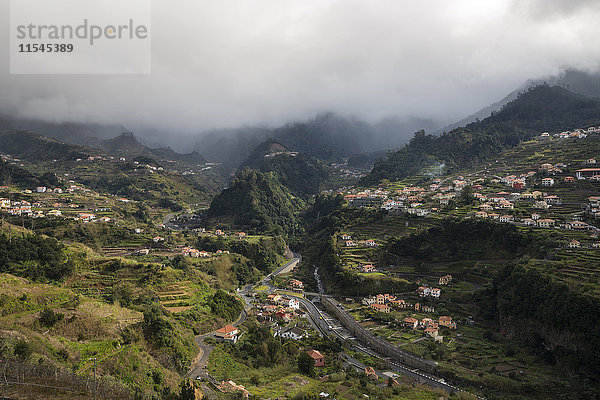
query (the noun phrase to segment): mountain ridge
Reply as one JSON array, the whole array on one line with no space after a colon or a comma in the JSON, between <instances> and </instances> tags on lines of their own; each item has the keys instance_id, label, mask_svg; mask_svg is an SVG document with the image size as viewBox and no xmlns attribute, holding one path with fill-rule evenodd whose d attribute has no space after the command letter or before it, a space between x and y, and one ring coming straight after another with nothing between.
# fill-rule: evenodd
<instances>
[{"instance_id":1,"label":"mountain ridge","mask_svg":"<svg viewBox=\"0 0 600 400\"><path fill-rule=\"evenodd\" d=\"M442 165L446 168L460 167L475 165L507 148L513 147L521 141L526 140L544 131L557 131L576 128L586 124L600 124L600 100L592 99L557 86L541 85L530 89L503 107L500 111L481 121L473 122L463 127L455 129L440 136L428 135L423 131L417 132L408 144L386 158L376 162L371 172L361 180L361 184L373 184L384 179L397 180L415 174L429 166Z\"/></svg>"}]
</instances>

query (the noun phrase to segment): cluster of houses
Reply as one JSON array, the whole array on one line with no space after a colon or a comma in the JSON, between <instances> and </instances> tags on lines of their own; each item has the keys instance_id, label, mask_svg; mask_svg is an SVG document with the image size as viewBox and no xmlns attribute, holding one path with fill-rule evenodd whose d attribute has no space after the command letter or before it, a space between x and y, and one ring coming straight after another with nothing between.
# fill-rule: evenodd
<instances>
[{"instance_id":1,"label":"cluster of houses","mask_svg":"<svg viewBox=\"0 0 600 400\"><path fill-rule=\"evenodd\" d=\"M58 209L65 205L58 203L49 204L45 204L38 202L33 203L23 200L12 201L6 198L0 198L0 209L9 215L16 216L26 216L32 218L59 217L65 217L62 211ZM77 221L80 221L84 223L95 222L110 222L111 218L106 216L98 217L92 213L86 213L80 212L73 214L69 214L69 217ZM76 204L70 204L66 207L73 208L79 208L80 206ZM46 211L41 209L46 207Z\"/></svg>"},{"instance_id":2,"label":"cluster of houses","mask_svg":"<svg viewBox=\"0 0 600 400\"><path fill-rule=\"evenodd\" d=\"M433 288L428 286L422 286L418 287L417 292L420 297L426 297L439 298L441 295L441 289L437 288Z\"/></svg>"},{"instance_id":3,"label":"cluster of houses","mask_svg":"<svg viewBox=\"0 0 600 400\"><path fill-rule=\"evenodd\" d=\"M580 139L587 137L587 135L600 133L600 127L596 127L592 126L592 127L576 129L572 131L564 131L559 133L555 133L551 135L549 132L545 132L541 133L540 138L543 139L548 139L552 137L563 139L575 138Z\"/></svg>"},{"instance_id":4,"label":"cluster of houses","mask_svg":"<svg viewBox=\"0 0 600 400\"><path fill-rule=\"evenodd\" d=\"M532 213L529 217L519 218L509 214L502 215L493 213L486 213L482 211L474 213L477 218L491 218L503 223L513 223L531 227L546 228L552 228L583 231L598 231L599 229L595 226L579 220L580 216L574 216L574 220L572 221L561 222L551 218L541 218L540 214L536 213Z\"/></svg>"},{"instance_id":5,"label":"cluster of houses","mask_svg":"<svg viewBox=\"0 0 600 400\"><path fill-rule=\"evenodd\" d=\"M290 281L288 283L288 288L289 288L296 292L302 292L304 289L304 285L302 281L295 279L290 279Z\"/></svg>"},{"instance_id":6,"label":"cluster of houses","mask_svg":"<svg viewBox=\"0 0 600 400\"><path fill-rule=\"evenodd\" d=\"M467 178L459 176L452 180L436 178L431 181L429 185L417 186L408 186L401 189L388 189L381 185L375 189L358 190L354 188L344 190L340 189L337 193L342 194L351 207L377 207L392 212L405 212L412 215L423 217L439 210L436 205L443 206L458 198L462 189L469 185L473 190L473 195L479 202L478 208L473 215L480 218L488 218L507 223L522 223L528 226L554 227L558 225L544 219L536 223L525 217L521 222L509 212L516 208L516 202L529 203L532 209L547 210L553 206L560 206L564 203L561 197L536 190L525 191L531 185L549 189L560 182L571 183L584 179L600 181L600 168L596 167L596 158L591 158L581 162L585 167L574 172L573 176L561 176L568 165L564 163L543 163L537 169L518 174L503 176L495 176L485 173L476 177ZM590 133L598 133L599 128L593 127L559 134L555 136L582 137ZM487 185L498 185L503 184L513 189L485 195ZM360 244L348 237L344 238L346 247L356 247ZM597 200L590 207L590 212L594 215L598 215ZM374 241L366 245L373 245Z\"/></svg>"},{"instance_id":7,"label":"cluster of houses","mask_svg":"<svg viewBox=\"0 0 600 400\"><path fill-rule=\"evenodd\" d=\"M373 239L361 240L353 240L351 235L347 234L341 234L340 237L346 247L356 247L360 246L375 247L379 245Z\"/></svg>"},{"instance_id":8,"label":"cluster of houses","mask_svg":"<svg viewBox=\"0 0 600 400\"><path fill-rule=\"evenodd\" d=\"M422 305L418 302L414 304L410 303L403 299L398 299L395 295L385 294L376 294L378 295L369 296L362 299L362 304L369 307L378 312L386 313L390 313L392 307L401 310L413 310L423 312L435 312L435 308L428 305Z\"/></svg>"},{"instance_id":9,"label":"cluster of houses","mask_svg":"<svg viewBox=\"0 0 600 400\"><path fill-rule=\"evenodd\" d=\"M425 334L433 338L437 341L441 342L443 341L443 337L439 335L439 331L440 327L446 327L450 329L456 329L456 324L450 316L440 316L437 321L430 318L424 318L420 321L413 317L407 317L402 320L402 324L403 326L414 330L419 329L423 329Z\"/></svg>"},{"instance_id":10,"label":"cluster of houses","mask_svg":"<svg viewBox=\"0 0 600 400\"><path fill-rule=\"evenodd\" d=\"M360 179L366 175L367 171L361 169L349 167L346 163L332 163L330 166L334 169L340 174L345 177L350 178Z\"/></svg>"},{"instance_id":11,"label":"cluster of houses","mask_svg":"<svg viewBox=\"0 0 600 400\"><path fill-rule=\"evenodd\" d=\"M280 155L285 155L293 157L295 157L299 154L298 152L290 151L277 151L279 152L274 152L267 154L264 155L264 158L272 158L276 157Z\"/></svg>"},{"instance_id":12,"label":"cluster of houses","mask_svg":"<svg viewBox=\"0 0 600 400\"><path fill-rule=\"evenodd\" d=\"M300 307L300 302L293 297L283 296L276 293L269 294L264 302L258 301L254 304L257 310L256 317L259 322L264 323L271 323L278 320L288 323L297 317L301 316Z\"/></svg>"},{"instance_id":13,"label":"cluster of houses","mask_svg":"<svg viewBox=\"0 0 600 400\"><path fill-rule=\"evenodd\" d=\"M247 236L245 232L236 232L232 234L229 234L224 231L220 229L216 229L213 234L212 232L211 234L212 236L225 237L232 235L236 237L241 240L241 239L245 239Z\"/></svg>"}]
</instances>

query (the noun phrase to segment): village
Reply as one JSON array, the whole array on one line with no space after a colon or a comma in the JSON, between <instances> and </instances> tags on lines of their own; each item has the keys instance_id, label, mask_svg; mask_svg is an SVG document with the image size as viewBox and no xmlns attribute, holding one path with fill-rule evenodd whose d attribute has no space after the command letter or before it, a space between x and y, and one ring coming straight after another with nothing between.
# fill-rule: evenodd
<instances>
[{"instance_id":1,"label":"village","mask_svg":"<svg viewBox=\"0 0 600 400\"><path fill-rule=\"evenodd\" d=\"M507 174L502 166L491 166L467 175L451 176L447 178L432 177L420 179L428 183L421 185L402 183L381 185L377 188L357 189L359 188L339 189L337 193L344 196L350 207L363 208L378 208L392 214L404 214L409 216L436 218L443 215L487 219L519 226L545 229L568 230L587 233L587 240L574 239L565 241L563 246L567 248L600 248L598 237L600 230L596 221L600 214L600 196L575 196L573 190L578 183L587 182L593 187L600 181L600 165L594 157L579 161L567 159L561 162L523 163L516 168L522 170ZM547 141L578 141L600 133L600 128L593 127L550 135L544 132L535 140L542 148ZM371 246L378 245L373 239L354 241L349 233L341 236L346 247ZM467 188L466 199L462 191Z\"/></svg>"}]
</instances>

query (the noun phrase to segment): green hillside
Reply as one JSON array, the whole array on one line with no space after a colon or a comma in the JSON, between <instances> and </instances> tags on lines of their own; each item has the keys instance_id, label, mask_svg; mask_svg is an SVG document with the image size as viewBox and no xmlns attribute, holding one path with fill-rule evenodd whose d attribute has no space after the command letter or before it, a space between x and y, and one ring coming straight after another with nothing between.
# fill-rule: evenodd
<instances>
[{"instance_id":1,"label":"green hillside","mask_svg":"<svg viewBox=\"0 0 600 400\"><path fill-rule=\"evenodd\" d=\"M371 173L361 180L363 185L375 184L384 179L397 180L416 174L424 168L434 165L440 165L447 169L455 169L473 166L498 154L504 149L508 149L545 131L556 132L582 127L600 124L600 101L572 93L562 88L542 85L530 89L505 106L500 111L481 121L477 121L438 136L428 135L423 131L417 132L409 144L387 158L376 162Z\"/></svg>"},{"instance_id":2,"label":"green hillside","mask_svg":"<svg viewBox=\"0 0 600 400\"><path fill-rule=\"evenodd\" d=\"M11 154L12 156L34 161L60 160L64 161L69 160L75 160L78 158L86 158L90 155L96 154L100 152L91 148L64 143L54 139L24 131L6 130L8 131L0 131L0 152Z\"/></svg>"},{"instance_id":3,"label":"green hillside","mask_svg":"<svg viewBox=\"0 0 600 400\"><path fill-rule=\"evenodd\" d=\"M247 168L237 174L237 175L230 185L214 198L206 215L213 223L229 223L252 231L280 235L287 237L299 234L301 230L301 224L298 218L298 214L303 204L302 200L294 197L286 187L282 185L275 173L264 173Z\"/></svg>"},{"instance_id":4,"label":"green hillside","mask_svg":"<svg viewBox=\"0 0 600 400\"><path fill-rule=\"evenodd\" d=\"M7 186L14 185L21 188L31 189L37 186L43 185L44 180L25 169L16 165L13 165L0 159L0 186ZM53 173L45 176L52 181L52 177L56 178ZM51 182L45 184L51 184Z\"/></svg>"},{"instance_id":5,"label":"green hillside","mask_svg":"<svg viewBox=\"0 0 600 400\"><path fill-rule=\"evenodd\" d=\"M317 194L322 190L326 188L328 182L332 177L332 173L327 165L318 160L301 153L293 152L274 140L269 140L258 145L240 168L240 170L247 167L266 173L272 172L277 174L281 183L285 186L296 196L304 198Z\"/></svg>"}]
</instances>

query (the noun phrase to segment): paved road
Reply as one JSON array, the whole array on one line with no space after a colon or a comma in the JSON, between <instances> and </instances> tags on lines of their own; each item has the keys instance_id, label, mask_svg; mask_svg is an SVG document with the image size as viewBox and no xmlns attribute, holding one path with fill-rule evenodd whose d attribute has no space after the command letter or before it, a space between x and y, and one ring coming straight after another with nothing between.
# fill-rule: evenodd
<instances>
[{"instance_id":1,"label":"paved road","mask_svg":"<svg viewBox=\"0 0 600 400\"><path fill-rule=\"evenodd\" d=\"M205 369L209 356L213 349L213 347L203 342L206 337L213 337L213 332L204 335L196 336L195 340L200 350L198 355L196 359L195 365L189 370L187 376L193 378L200 376L204 378L208 378L208 374L206 373Z\"/></svg>"},{"instance_id":2,"label":"paved road","mask_svg":"<svg viewBox=\"0 0 600 400\"><path fill-rule=\"evenodd\" d=\"M199 376L206 379L210 379L205 369L209 356L213 349L213 346L206 344L203 340L209 337L213 337L214 331L208 334L196 336L195 340L200 350L193 365L190 369L187 375L188 377L195 378ZM249 307L248 304L242 311L236 321L232 325L236 327L244 323L247 317L247 311Z\"/></svg>"},{"instance_id":3,"label":"paved road","mask_svg":"<svg viewBox=\"0 0 600 400\"><path fill-rule=\"evenodd\" d=\"M279 275L283 270L293 263L301 260L301 256L295 253L293 253L293 258L285 264L282 266L278 268L263 278L260 282L260 284L266 285L272 277Z\"/></svg>"}]
</instances>

